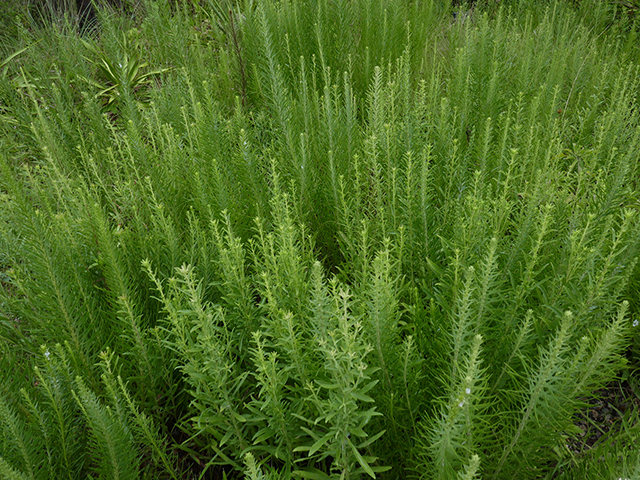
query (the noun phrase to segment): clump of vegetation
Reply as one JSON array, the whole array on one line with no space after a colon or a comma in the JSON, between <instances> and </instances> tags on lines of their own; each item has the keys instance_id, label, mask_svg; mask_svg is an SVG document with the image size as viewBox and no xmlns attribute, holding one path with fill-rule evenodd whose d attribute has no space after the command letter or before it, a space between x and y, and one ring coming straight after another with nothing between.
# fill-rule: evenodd
<instances>
[{"instance_id":1,"label":"clump of vegetation","mask_svg":"<svg viewBox=\"0 0 640 480\"><path fill-rule=\"evenodd\" d=\"M612 382L624 378L626 391L638 390L640 269L638 55L632 24L615 16L609 3L590 1L502 5L480 1L472 8L433 1L189 1L136 2L134 15L106 6L99 8L92 36L57 21L21 31L19 41L0 58L0 478L239 478L256 479L461 478L635 478L640 472L638 412L630 407L595 445L578 449L585 411Z\"/></svg>"}]
</instances>

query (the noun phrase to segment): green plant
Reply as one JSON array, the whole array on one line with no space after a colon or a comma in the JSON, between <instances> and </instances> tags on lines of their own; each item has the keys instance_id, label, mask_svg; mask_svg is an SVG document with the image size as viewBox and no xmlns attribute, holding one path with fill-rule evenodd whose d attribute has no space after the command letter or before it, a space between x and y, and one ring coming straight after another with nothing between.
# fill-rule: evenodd
<instances>
[{"instance_id":1,"label":"green plant","mask_svg":"<svg viewBox=\"0 0 640 480\"><path fill-rule=\"evenodd\" d=\"M575 423L577 415L617 378L636 378L640 224L638 213L638 49L624 25L611 23L606 4L593 3L588 16L563 1L498 8L477 4L471 22L452 22L450 6L437 2L309 1L234 3L231 18L213 2L145 2L136 19L100 11L100 33L85 46L72 30L46 26L29 33L31 47L20 54L23 86L0 78L4 105L0 162L0 473L10 478L117 476L152 478L478 478L631 478L637 468L638 415L627 411L600 443L588 449ZM152 89L153 77L145 64L173 66ZM246 99L241 96L238 50L246 79Z\"/></svg>"},{"instance_id":2,"label":"green plant","mask_svg":"<svg viewBox=\"0 0 640 480\"><path fill-rule=\"evenodd\" d=\"M114 113L120 108L122 103L126 103L129 99L134 100L138 107L146 107L150 101L147 90L152 86L154 77L168 72L171 68L163 68L145 72L148 63L141 60L135 45L132 45L127 34L122 35L122 54L116 59L110 58L95 45L89 41L83 40L83 44L96 60L89 59L96 67L98 71L95 79L82 77L82 80L99 90L94 96L101 101L104 110Z\"/></svg>"},{"instance_id":3,"label":"green plant","mask_svg":"<svg viewBox=\"0 0 640 480\"><path fill-rule=\"evenodd\" d=\"M612 3L617 6L619 6L623 13L631 20L636 20L638 15L640 12L640 2L637 0L614 0Z\"/></svg>"},{"instance_id":4,"label":"green plant","mask_svg":"<svg viewBox=\"0 0 640 480\"><path fill-rule=\"evenodd\" d=\"M0 64L0 74L4 80L7 77L10 64L11 61L30 48L29 46L23 48L16 51L3 60Z\"/></svg>"},{"instance_id":5,"label":"green plant","mask_svg":"<svg viewBox=\"0 0 640 480\"><path fill-rule=\"evenodd\" d=\"M26 1L18 0L0 0L0 29L2 32L0 35L0 39L4 44L13 42L18 35L19 28L18 27L19 22L24 19L26 11L27 3Z\"/></svg>"},{"instance_id":6,"label":"green plant","mask_svg":"<svg viewBox=\"0 0 640 480\"><path fill-rule=\"evenodd\" d=\"M247 77L246 64L243 58L243 46L242 42L243 26L245 15L252 12L255 8L255 4L254 0L249 0L241 2L234 0L206 0L206 8L202 7L200 2L194 2L194 5L199 12L215 22L215 23L231 44L236 60L237 67L239 75L240 86L239 90L243 104L246 102L247 90Z\"/></svg>"}]
</instances>

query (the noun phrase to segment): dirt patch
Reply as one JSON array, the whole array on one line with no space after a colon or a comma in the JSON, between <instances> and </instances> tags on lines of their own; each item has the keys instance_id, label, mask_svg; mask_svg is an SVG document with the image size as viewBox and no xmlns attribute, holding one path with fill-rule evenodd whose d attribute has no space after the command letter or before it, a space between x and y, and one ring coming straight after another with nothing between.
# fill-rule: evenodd
<instances>
[{"instance_id":1,"label":"dirt patch","mask_svg":"<svg viewBox=\"0 0 640 480\"><path fill-rule=\"evenodd\" d=\"M594 392L594 397L584 400L590 405L575 415L575 425L580 428L581 432L577 437L568 440L568 448L577 454L590 450L602 437L621 431L623 417L632 412L640 412L640 397L627 381L621 382L615 381L604 388Z\"/></svg>"}]
</instances>

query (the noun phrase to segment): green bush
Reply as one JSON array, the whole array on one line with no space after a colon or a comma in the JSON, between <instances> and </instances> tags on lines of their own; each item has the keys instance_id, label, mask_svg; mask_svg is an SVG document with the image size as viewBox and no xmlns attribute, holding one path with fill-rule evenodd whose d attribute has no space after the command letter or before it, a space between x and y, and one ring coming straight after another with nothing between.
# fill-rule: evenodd
<instances>
[{"instance_id":1,"label":"green bush","mask_svg":"<svg viewBox=\"0 0 640 480\"><path fill-rule=\"evenodd\" d=\"M7 43L11 44L14 39L18 36L18 25L20 21L24 19L25 12L26 10L27 0L0 0L0 41L3 45Z\"/></svg>"},{"instance_id":2,"label":"green bush","mask_svg":"<svg viewBox=\"0 0 640 480\"><path fill-rule=\"evenodd\" d=\"M586 17L566 2L502 8L478 4L468 16L453 19L449 2L267 0L239 2L143 2L135 18L107 9L99 11L100 31L90 39L52 23L35 30L0 82L0 477L5 478L334 478L631 478L639 470L637 413L629 412L596 447L576 455L568 442L581 437L575 416L598 391L623 374L637 384L640 225L638 215L638 48L623 25L608 25L597 1Z\"/></svg>"}]
</instances>

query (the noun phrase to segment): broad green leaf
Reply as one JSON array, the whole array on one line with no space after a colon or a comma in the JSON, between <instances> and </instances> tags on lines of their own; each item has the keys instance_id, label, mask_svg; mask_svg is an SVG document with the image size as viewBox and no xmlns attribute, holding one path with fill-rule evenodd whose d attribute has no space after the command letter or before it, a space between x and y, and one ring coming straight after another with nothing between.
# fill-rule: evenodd
<instances>
[{"instance_id":1,"label":"broad green leaf","mask_svg":"<svg viewBox=\"0 0 640 480\"><path fill-rule=\"evenodd\" d=\"M332 435L333 434L329 433L324 436L318 440L310 447L309 452L309 456L313 455L316 452L322 448L327 441L331 438Z\"/></svg>"},{"instance_id":2,"label":"broad green leaf","mask_svg":"<svg viewBox=\"0 0 640 480\"><path fill-rule=\"evenodd\" d=\"M350 440L347 440L358 462L364 470L368 475L375 479L375 474L372 469L371 467L362 456L358 450L353 444Z\"/></svg>"}]
</instances>

